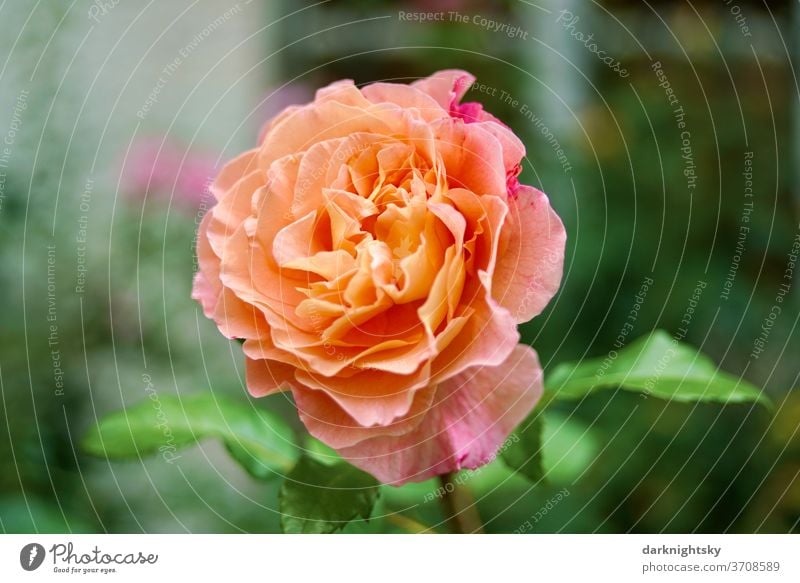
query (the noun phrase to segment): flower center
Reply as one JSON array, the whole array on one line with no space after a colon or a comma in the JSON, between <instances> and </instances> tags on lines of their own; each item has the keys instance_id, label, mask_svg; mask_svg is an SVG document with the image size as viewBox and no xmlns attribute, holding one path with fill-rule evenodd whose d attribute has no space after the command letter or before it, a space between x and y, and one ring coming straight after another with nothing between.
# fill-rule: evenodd
<instances>
[{"instance_id":1,"label":"flower center","mask_svg":"<svg viewBox=\"0 0 800 583\"><path fill-rule=\"evenodd\" d=\"M324 204L313 217L307 256L284 263L282 267L306 272L298 275L307 283L296 288L307 297L297 306L297 314L312 317L323 338L344 340L356 330L361 333L380 320L380 335L404 334L420 325L417 311L429 294L434 279L445 262L445 252L454 242L453 233L431 208L432 201L447 204L443 195L447 190L445 179L411 145L400 143L364 149L340 167L336 180L322 190Z\"/></svg>"}]
</instances>

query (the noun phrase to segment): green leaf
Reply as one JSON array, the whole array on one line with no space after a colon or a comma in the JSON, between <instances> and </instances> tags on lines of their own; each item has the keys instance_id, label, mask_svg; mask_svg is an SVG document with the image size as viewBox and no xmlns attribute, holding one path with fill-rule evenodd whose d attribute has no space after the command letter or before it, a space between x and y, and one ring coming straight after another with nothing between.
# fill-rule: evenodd
<instances>
[{"instance_id":1,"label":"green leaf","mask_svg":"<svg viewBox=\"0 0 800 583\"><path fill-rule=\"evenodd\" d=\"M517 441L512 440L510 444L502 453L503 460L510 468L520 473L534 483L539 482L544 476L542 457L542 438L543 424L541 411L537 408L519 427L514 435L518 437Z\"/></svg>"},{"instance_id":2,"label":"green leaf","mask_svg":"<svg viewBox=\"0 0 800 583\"><path fill-rule=\"evenodd\" d=\"M98 531L98 524L85 522L88 517L86 513L78 514L71 513L68 508L62 508L53 502L37 498L28 493L24 495L12 495L0 496L0 522L3 534L61 534L68 533L75 534L84 533L89 534Z\"/></svg>"},{"instance_id":3,"label":"green leaf","mask_svg":"<svg viewBox=\"0 0 800 583\"><path fill-rule=\"evenodd\" d=\"M265 479L287 472L298 455L298 450L293 441L293 432L281 419L267 411L255 408L252 404L239 403L207 393L185 397L159 396L152 392L150 398L131 407L105 416L82 439L81 446L89 454L116 459L128 459L159 453L171 464L181 456L176 451L206 438L220 438L233 457L254 478Z\"/></svg>"},{"instance_id":4,"label":"green leaf","mask_svg":"<svg viewBox=\"0 0 800 583\"><path fill-rule=\"evenodd\" d=\"M303 453L314 459L327 465L335 464L342 461L342 459L337 452L322 442L308 434L305 441L305 449Z\"/></svg>"},{"instance_id":5,"label":"green leaf","mask_svg":"<svg viewBox=\"0 0 800 583\"><path fill-rule=\"evenodd\" d=\"M285 533L332 533L342 529L349 522L359 518L368 519L379 495L379 483L373 477L345 462L329 465L303 455L284 481L279 494L282 528Z\"/></svg>"},{"instance_id":6,"label":"green leaf","mask_svg":"<svg viewBox=\"0 0 800 583\"><path fill-rule=\"evenodd\" d=\"M616 388L641 392L658 398L682 402L709 401L725 403L759 402L771 408L771 402L762 391L745 380L721 371L709 358L687 345L677 341L664 331L656 330L649 335L639 339L619 351L612 351L605 357L558 365L546 381L546 398L551 399L579 399L586 395L603 389Z\"/></svg>"},{"instance_id":7,"label":"green leaf","mask_svg":"<svg viewBox=\"0 0 800 583\"><path fill-rule=\"evenodd\" d=\"M600 438L592 428L581 421L574 415L569 416L548 412L545 417L542 440L543 441L545 474L548 481L556 483L571 483L578 479L595 459L601 448Z\"/></svg>"}]
</instances>

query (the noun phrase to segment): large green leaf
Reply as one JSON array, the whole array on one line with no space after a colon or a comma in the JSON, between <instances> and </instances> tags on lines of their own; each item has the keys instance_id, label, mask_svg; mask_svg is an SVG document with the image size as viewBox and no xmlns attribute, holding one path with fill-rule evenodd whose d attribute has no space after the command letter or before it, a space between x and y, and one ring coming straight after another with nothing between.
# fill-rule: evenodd
<instances>
[{"instance_id":1,"label":"large green leaf","mask_svg":"<svg viewBox=\"0 0 800 583\"><path fill-rule=\"evenodd\" d=\"M84 437L81 444L84 450L90 454L111 458L130 458L159 453L168 461L176 459L175 451L205 438L220 438L232 456L253 476L260 479L266 479L288 471L300 452L293 442L293 432L281 419L248 403L237 403L210 393L203 393L184 397L167 396L148 399L129 408L106 415Z\"/></svg>"},{"instance_id":2,"label":"large green leaf","mask_svg":"<svg viewBox=\"0 0 800 583\"><path fill-rule=\"evenodd\" d=\"M514 435L519 439L515 441L511 441L509 446L502 453L502 457L505 463L511 468L535 483L540 481L544 475L542 459L542 432L543 428L542 413L537 409L526 421L521 424Z\"/></svg>"},{"instance_id":3,"label":"large green leaf","mask_svg":"<svg viewBox=\"0 0 800 583\"><path fill-rule=\"evenodd\" d=\"M727 403L759 402L769 407L771 403L764 393L745 380L722 371L708 358L689 346L676 341L664 331L656 330L649 335L639 339L619 351L613 351L604 357L559 365L546 380L546 399L577 399L601 389L618 388L641 392L658 398L683 402L706 401Z\"/></svg>"},{"instance_id":4,"label":"large green leaf","mask_svg":"<svg viewBox=\"0 0 800 583\"><path fill-rule=\"evenodd\" d=\"M349 522L359 518L368 519L379 495L379 483L371 476L345 462L326 464L304 455L284 481L279 494L282 527L285 533L331 533L342 529Z\"/></svg>"}]
</instances>

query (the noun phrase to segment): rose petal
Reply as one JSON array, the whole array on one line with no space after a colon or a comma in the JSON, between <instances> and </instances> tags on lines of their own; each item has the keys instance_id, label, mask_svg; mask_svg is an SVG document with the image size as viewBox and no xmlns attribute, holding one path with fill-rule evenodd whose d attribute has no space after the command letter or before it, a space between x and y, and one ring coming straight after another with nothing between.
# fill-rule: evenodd
<instances>
[{"instance_id":1,"label":"rose petal","mask_svg":"<svg viewBox=\"0 0 800 583\"><path fill-rule=\"evenodd\" d=\"M246 383L251 396L260 397L292 389L294 384L294 367L280 362L268 360L255 360L246 358Z\"/></svg>"},{"instance_id":2,"label":"rose petal","mask_svg":"<svg viewBox=\"0 0 800 583\"><path fill-rule=\"evenodd\" d=\"M398 486L410 481L421 481L436 475L484 465L494 459L499 448L521 421L530 413L543 392L542 371L535 351L527 346L519 345L501 366L470 368L438 386L434 404L414 431L398 436L384 436L368 439L349 447L339 449L339 453L351 463L375 476L384 483Z\"/></svg>"},{"instance_id":3,"label":"rose petal","mask_svg":"<svg viewBox=\"0 0 800 583\"><path fill-rule=\"evenodd\" d=\"M516 198L509 200L510 213L502 233L501 247L498 253L498 261L492 282L492 293L499 303L513 314L517 322L526 322L540 313L557 291L562 278L566 232L560 219L550 205L547 196L537 189L527 186L520 186Z\"/></svg>"},{"instance_id":4,"label":"rose petal","mask_svg":"<svg viewBox=\"0 0 800 583\"><path fill-rule=\"evenodd\" d=\"M448 112L429 94L420 87L393 83L374 83L363 87L362 92L367 99L374 103L382 103L389 102L419 114L422 119L429 122L447 116Z\"/></svg>"},{"instance_id":5,"label":"rose petal","mask_svg":"<svg viewBox=\"0 0 800 583\"><path fill-rule=\"evenodd\" d=\"M388 424L369 427L362 426L349 415L326 393L320 391L294 390L294 397L301 420L312 435L334 448L348 447L372 437L381 436L392 437L402 435L411 431L422 421L431 405L435 392L433 387L420 390L415 393L413 403L405 416Z\"/></svg>"},{"instance_id":6,"label":"rose petal","mask_svg":"<svg viewBox=\"0 0 800 583\"><path fill-rule=\"evenodd\" d=\"M457 104L470 87L475 82L475 77L465 71L452 69L440 71L424 79L419 80L412 83L413 87L429 95L435 99L444 110L449 112L454 104Z\"/></svg>"},{"instance_id":7,"label":"rose petal","mask_svg":"<svg viewBox=\"0 0 800 583\"><path fill-rule=\"evenodd\" d=\"M437 146L447 172L447 177L451 188L460 187L473 191L477 195L491 194L505 196L507 189L507 172L504 164L502 143L480 124L467 124L459 120L451 122L438 122L432 126L438 141Z\"/></svg>"},{"instance_id":8,"label":"rose petal","mask_svg":"<svg viewBox=\"0 0 800 583\"><path fill-rule=\"evenodd\" d=\"M212 318L222 287L219 277L219 259L213 251L209 242L207 233L208 225L212 216L206 212L198 227L197 246L197 255L200 269L195 275L192 293L192 298L200 302L206 317Z\"/></svg>"},{"instance_id":9,"label":"rose petal","mask_svg":"<svg viewBox=\"0 0 800 583\"><path fill-rule=\"evenodd\" d=\"M407 414L411 407L415 392L427 386L430 378L429 365L425 364L415 374L401 375L370 369L363 370L348 377L323 377L308 370L296 370L296 380L307 387L325 392L329 396L345 411L362 426L386 425Z\"/></svg>"},{"instance_id":10,"label":"rose petal","mask_svg":"<svg viewBox=\"0 0 800 583\"><path fill-rule=\"evenodd\" d=\"M257 169L258 157L258 149L253 149L243 153L225 165L212 183L209 189L218 201L223 199L227 193L242 177L252 173Z\"/></svg>"}]
</instances>

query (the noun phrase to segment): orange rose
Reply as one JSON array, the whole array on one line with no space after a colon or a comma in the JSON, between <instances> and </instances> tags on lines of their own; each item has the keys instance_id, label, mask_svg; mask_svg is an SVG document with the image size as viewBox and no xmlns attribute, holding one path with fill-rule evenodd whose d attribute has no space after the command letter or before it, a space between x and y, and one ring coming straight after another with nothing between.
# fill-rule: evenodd
<instances>
[{"instance_id":1,"label":"orange rose","mask_svg":"<svg viewBox=\"0 0 800 583\"><path fill-rule=\"evenodd\" d=\"M248 388L255 397L291 390L302 421L310 433L337 450L343 457L387 483L398 484L489 462L512 430L531 410L542 393L542 372L535 351L519 343L518 325L539 313L557 290L562 273L565 231L543 192L516 182L525 148L511 130L477 105L458 103L475 78L463 71L443 71L410 85L378 83L359 88L347 80L319 90L312 104L288 107L263 129L260 145L225 165L211 189L217 200L200 225L198 252L200 267L192 294L227 337L244 339Z\"/></svg>"}]
</instances>

